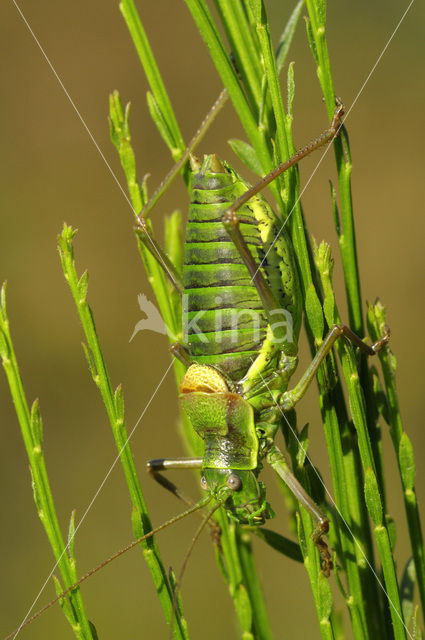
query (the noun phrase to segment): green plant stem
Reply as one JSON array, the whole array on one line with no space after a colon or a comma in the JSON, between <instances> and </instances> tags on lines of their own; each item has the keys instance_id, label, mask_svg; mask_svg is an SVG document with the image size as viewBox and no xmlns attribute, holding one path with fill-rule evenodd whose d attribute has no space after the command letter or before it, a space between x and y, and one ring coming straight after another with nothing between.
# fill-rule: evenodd
<instances>
[{"instance_id":1,"label":"green plant stem","mask_svg":"<svg viewBox=\"0 0 425 640\"><path fill-rule=\"evenodd\" d=\"M258 157L265 173L271 170L273 163L269 145L266 139L264 128L259 126L251 110L247 99L238 79L236 72L216 27L206 4L203 0L185 0L195 22L208 48L213 61L232 102L240 121L257 152ZM275 185L271 183L270 187L277 200L281 200L280 194Z\"/></svg>"},{"instance_id":2,"label":"green plant stem","mask_svg":"<svg viewBox=\"0 0 425 640\"><path fill-rule=\"evenodd\" d=\"M390 426L390 433L399 469L403 490L403 494L412 551L415 564L416 575L423 614L425 618L425 558L424 543L415 486L415 472L416 468L413 448L407 435L403 428L396 387L396 359L388 348L379 354L383 373L388 404L388 419ZM384 329L386 322L386 316L385 309L379 301L369 307L367 319L369 329L372 339L377 340L376 336Z\"/></svg>"},{"instance_id":3,"label":"green plant stem","mask_svg":"<svg viewBox=\"0 0 425 640\"><path fill-rule=\"evenodd\" d=\"M357 260L350 180L352 165L347 136L344 129L334 143L334 147L338 176L341 211L341 222L334 203L334 208L346 287L350 324L359 335L363 335L364 331L360 285ZM383 487L383 467L379 431L373 417L374 413L371 406L365 407L364 397L373 402L370 386L370 379L367 365L363 359L359 377L353 351L350 347L339 344L337 348L341 359L344 376L348 387L350 408L357 434L361 459L364 472L369 468L378 474L379 484ZM335 101L330 64L325 35L326 7L322 0L307 0L310 21L307 26L311 46L317 65L317 72L325 99L329 118L332 117ZM392 554L386 554L380 561L386 565L385 578L391 582L386 585L388 590L394 589L397 582ZM399 630L394 620L402 615L399 599L395 598L391 613L395 629ZM339 318L328 313L327 322L336 322ZM380 498L383 509L385 505L383 490ZM378 553L384 552L384 547L378 544Z\"/></svg>"},{"instance_id":4,"label":"green plant stem","mask_svg":"<svg viewBox=\"0 0 425 640\"><path fill-rule=\"evenodd\" d=\"M48 477L42 446L43 442L42 423L37 399L30 410L26 398L15 352L11 336L6 306L6 287L4 283L1 290L0 309L0 353L20 426L30 466L34 494L34 498L40 519L44 527L66 589L77 581L72 544L72 539L69 545L65 545L60 528ZM69 599L71 606L64 605L64 610L77 638L81 640L95 640L96 635L88 620L79 587L69 594Z\"/></svg>"},{"instance_id":5,"label":"green plant stem","mask_svg":"<svg viewBox=\"0 0 425 640\"><path fill-rule=\"evenodd\" d=\"M373 502L385 513L385 502L382 451L374 396L370 387L368 365L362 360L359 374L353 350L342 343L337 346L348 391L349 405L355 431L350 421L341 382L335 380L336 366L331 356L322 366L317 377L320 391L320 404L329 456L337 509L345 523L333 523L332 533L341 555L340 561L348 579L348 593L344 592L356 640L381 637L386 624L378 586L367 564L376 572L371 529L365 502L362 474L372 473L378 485ZM288 112L283 107L278 77L283 61L275 62L264 5L261 0L247 0L242 11L242 3L215 2L238 67L239 78L204 0L185 0L212 57L252 146L235 145L255 170L266 172L295 151L292 139L292 105L295 88L292 65L288 71ZM320 276L312 270L313 254L306 232L299 196L299 173L295 168L284 175L280 185L274 183L271 188L284 216L289 214L289 224L300 273L309 340L313 354L322 342L326 326L340 321L333 293L329 265L317 265ZM352 163L345 129L333 144L337 165L341 220L337 209L335 192L333 201L346 287L350 325L360 336L364 334L360 284L357 261L350 181ZM316 605L322 637L330 638L334 636L331 593L321 574L316 550L310 539L312 528L311 519L300 509L299 535ZM326 7L324 0L306 0L309 14L308 35L315 59L329 118L334 114L335 99L325 31ZM385 518L373 529L388 591L394 604L391 611L395 638L404 638L397 582ZM229 585L244 635L249 633L246 616L253 614L252 603L241 606L244 582L237 545L231 549L231 533L225 531L224 538L230 552L223 563ZM308 484L304 468L298 467L293 455L294 471ZM160 131L165 127L151 110ZM292 14L298 17L302 3L298 3ZM415 534L418 541L418 528L415 524ZM411 499L412 491L405 493Z\"/></svg>"},{"instance_id":6,"label":"green plant stem","mask_svg":"<svg viewBox=\"0 0 425 640\"><path fill-rule=\"evenodd\" d=\"M350 156L344 152L342 139L340 135L333 144L338 175L339 191L343 232L339 237L339 241L347 295L349 319L350 327L359 335L364 335L364 326L360 282L357 258L351 188L351 175L352 165ZM317 73L325 100L329 121L331 121L335 107L335 95L326 38L326 4L321 0L306 0L314 44L314 49L317 66Z\"/></svg>"},{"instance_id":7,"label":"green plant stem","mask_svg":"<svg viewBox=\"0 0 425 640\"><path fill-rule=\"evenodd\" d=\"M87 301L88 275L86 271L79 279L76 271L73 248L73 241L76 231L64 224L64 229L58 239L60 257L65 278L69 285L80 319L88 346L83 345L93 379L101 394L108 416L128 487L134 511L132 520L135 538L139 538L149 532L152 528L146 505L140 485L129 442L124 416L124 404L121 385L114 392L103 356L92 313ZM142 550L150 571L168 623L171 627L176 619L173 629L173 637L180 640L188 638L186 624L179 610L173 613L173 593L167 577L167 573L162 562L157 544L152 536L141 543Z\"/></svg>"},{"instance_id":8,"label":"green plant stem","mask_svg":"<svg viewBox=\"0 0 425 640\"><path fill-rule=\"evenodd\" d=\"M263 634L258 636L266 640L270 639L270 632L265 620L265 605L261 604L259 587L255 592L257 600L255 604L249 602L249 596L243 576L243 568L240 564L237 547L228 527L222 527L221 542L224 553L224 562L226 567L239 567L238 572L240 583L233 582L229 583L229 590L233 599L244 637L248 638L252 626ZM125 172L134 209L139 211L146 201L146 191L132 188L137 182L134 155L131 147L128 120L128 108L124 111L116 93L112 96L110 104L111 137L120 155L121 163ZM169 335L171 343L181 336L181 303L170 289L162 273L158 273L159 267L139 241L139 249L152 287L164 319L174 335ZM176 217L174 224L171 217L166 224L166 251L175 264L179 264L181 257L175 258L176 246L183 243L180 229L176 227ZM200 439L194 432L187 418L182 416L182 430L189 453L198 455L202 453ZM174 360L176 381L178 385L186 369L179 361ZM253 563L249 563L249 580L258 587L258 580L254 580L255 571ZM226 575L235 575L229 568ZM150 63L145 59L141 61L145 65ZM246 552L244 557L247 562L248 556ZM149 80L150 75L145 68ZM171 318L171 310L175 311ZM247 618L247 611L251 612ZM165 315L163 309L167 310Z\"/></svg>"},{"instance_id":9,"label":"green plant stem","mask_svg":"<svg viewBox=\"0 0 425 640\"><path fill-rule=\"evenodd\" d=\"M172 156L177 161L185 149L185 144L178 125L177 120L156 62L140 18L134 4L133 0L122 0L119 6L131 35L141 62L148 76L149 83L152 90L154 99L163 119L167 124L170 137L172 141Z\"/></svg>"},{"instance_id":10,"label":"green plant stem","mask_svg":"<svg viewBox=\"0 0 425 640\"><path fill-rule=\"evenodd\" d=\"M240 527L236 527L236 542L239 554L240 562L244 578L244 583L247 589L251 605L253 609L253 617L254 637L263 640L272 640L273 637L268 618L264 597L258 576L253 554L250 534Z\"/></svg>"}]
</instances>

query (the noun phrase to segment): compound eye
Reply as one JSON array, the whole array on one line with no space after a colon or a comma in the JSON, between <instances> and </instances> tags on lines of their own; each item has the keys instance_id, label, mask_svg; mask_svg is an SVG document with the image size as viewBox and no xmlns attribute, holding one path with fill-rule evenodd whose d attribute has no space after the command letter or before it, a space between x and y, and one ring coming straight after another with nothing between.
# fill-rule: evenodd
<instances>
[{"instance_id":1,"label":"compound eye","mask_svg":"<svg viewBox=\"0 0 425 640\"><path fill-rule=\"evenodd\" d=\"M203 490L208 490L209 488L206 480L204 476L202 476L200 481L200 485Z\"/></svg>"},{"instance_id":2,"label":"compound eye","mask_svg":"<svg viewBox=\"0 0 425 640\"><path fill-rule=\"evenodd\" d=\"M232 491L236 491L240 489L242 485L242 484L241 480L239 476L235 474L230 474L227 479L227 485Z\"/></svg>"}]
</instances>

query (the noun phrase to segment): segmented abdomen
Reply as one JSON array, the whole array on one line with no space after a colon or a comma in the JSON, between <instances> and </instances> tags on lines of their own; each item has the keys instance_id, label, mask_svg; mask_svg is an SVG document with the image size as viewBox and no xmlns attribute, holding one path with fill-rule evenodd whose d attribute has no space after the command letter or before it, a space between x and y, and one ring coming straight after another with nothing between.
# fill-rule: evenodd
<instances>
[{"instance_id":1,"label":"segmented abdomen","mask_svg":"<svg viewBox=\"0 0 425 640\"><path fill-rule=\"evenodd\" d=\"M245 374L258 353L266 334L268 322L259 296L248 271L223 226L221 219L225 211L246 186L240 184L231 170L216 171L217 157L206 156L200 170L192 175L192 195L187 224L183 274L184 295L183 300L183 326L192 359L199 364L208 364L218 367L235 381ZM241 232L257 264L261 263L265 256L264 244L261 238L258 218L251 207L245 205L238 213ZM267 279L281 282L281 273L272 265L265 260L263 272Z\"/></svg>"}]
</instances>

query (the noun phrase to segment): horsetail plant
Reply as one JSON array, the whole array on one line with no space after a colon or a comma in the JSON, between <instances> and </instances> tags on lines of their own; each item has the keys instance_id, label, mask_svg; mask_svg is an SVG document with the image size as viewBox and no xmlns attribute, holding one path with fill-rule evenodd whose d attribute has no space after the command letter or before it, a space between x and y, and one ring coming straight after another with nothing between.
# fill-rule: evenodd
<instances>
[{"instance_id":1,"label":"horsetail plant","mask_svg":"<svg viewBox=\"0 0 425 640\"><path fill-rule=\"evenodd\" d=\"M326 38L326 1L305 0L307 34L331 127L311 144L297 152L292 138L293 104L295 92L294 66L288 65L285 109L279 80L304 3L297 2L275 52L262 0L214 1L220 25L216 24L204 0L185 0L225 87L187 148L134 0L122 0L120 7L151 88L147 95L149 112L177 165L150 199L146 179L139 182L129 128L129 106L123 107L117 91L110 97L110 133L123 167L134 212L138 248L173 348L172 366L185 410L181 417L182 434L190 459L150 461L149 471L180 498L179 490L158 472L175 468L202 469L201 485L206 497L153 531L129 445L121 386L113 390L87 298L88 274L78 275L73 254L74 229L65 225L58 241L62 267L80 318L86 341L84 348L91 375L103 398L133 505L133 532L145 555L172 637L190 637L180 595L181 578L166 572L153 534L199 508L207 507L199 532L211 518L216 521L214 540L217 563L226 580L244 640L273 638L251 544L253 534L276 550L306 566L322 639L345 638L334 604L330 578L332 570L349 612L352 638L422 638L412 601L415 571L421 604L425 606L425 569L424 548L416 496L414 451L401 422L395 386L395 360L388 347L385 311L379 302L369 307L367 319L373 347L356 336L364 336L363 308L356 251L350 177L352 164L347 133L342 123L343 107L335 95ZM0 352L21 426L32 471L35 501L55 555L66 592L57 584L58 598L77 638L97 638L95 629L86 616L77 579L72 545L75 529L72 517L67 547L61 537L43 459L41 421L37 402L30 411L26 401L9 330L3 286L0 312ZM311 151L330 142L334 148L339 185L331 185L331 201L345 280L350 329L341 323L332 283L333 262L329 244L311 242L305 228L297 163ZM387 508L379 418L388 422L402 482L413 557L399 587L394 556L394 527ZM248 139L228 141L237 157L263 181L253 189L225 162L210 154L200 162L192 154L227 99L231 101ZM334 496L326 490L308 455L308 428L298 430L293 408L316 374ZM267 462L275 472L286 497L289 487L297 500L295 516L299 545L262 525L273 513L257 474ZM215 323L225 307L213 307L211 288L216 287L231 307L251 310L259 323L261 338L255 338L245 324L223 330L203 329L215 336L207 346L196 332L188 333L183 319L206 309ZM177 210L165 219L164 248L156 241L150 211L179 172L188 187L191 202L185 236L182 216ZM288 382L295 368L302 312L313 360L300 382L288 391ZM258 191L268 184L279 209L275 214ZM381 388L376 368L364 356L379 353L385 385ZM274 441L280 431L283 435L293 472ZM292 333L282 337L283 311L290 311ZM279 308L278 322L273 325L272 314ZM223 30L233 55L221 37ZM328 533L332 555L324 537Z\"/></svg>"}]
</instances>

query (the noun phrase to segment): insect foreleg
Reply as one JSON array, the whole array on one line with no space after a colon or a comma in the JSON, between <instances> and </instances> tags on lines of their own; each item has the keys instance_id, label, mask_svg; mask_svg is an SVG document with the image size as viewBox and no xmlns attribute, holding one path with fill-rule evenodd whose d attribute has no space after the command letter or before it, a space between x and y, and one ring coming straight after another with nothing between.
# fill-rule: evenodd
<instances>
[{"instance_id":1,"label":"insect foreleg","mask_svg":"<svg viewBox=\"0 0 425 640\"><path fill-rule=\"evenodd\" d=\"M194 505L194 501L189 498L172 482L158 471L163 471L179 469L202 469L203 458L187 458L167 459L163 458L152 460L147 463L147 468L154 480L188 506L191 507ZM214 520L208 520L208 524L210 528L213 542L218 545L220 544L220 537L221 531L218 523Z\"/></svg>"},{"instance_id":2,"label":"insect foreleg","mask_svg":"<svg viewBox=\"0 0 425 640\"><path fill-rule=\"evenodd\" d=\"M193 505L193 501L187 498L179 488L161 473L158 472L173 469L201 469L203 458L189 458L167 459L163 458L152 460L147 463L148 472L152 475L153 479L170 492L189 506Z\"/></svg>"},{"instance_id":3,"label":"insect foreleg","mask_svg":"<svg viewBox=\"0 0 425 640\"><path fill-rule=\"evenodd\" d=\"M173 459L163 458L151 460L147 463L148 470L153 473L157 472L161 470L163 471L173 469L202 469L202 464L203 458L197 457L193 457L189 458L179 458Z\"/></svg>"},{"instance_id":4,"label":"insect foreleg","mask_svg":"<svg viewBox=\"0 0 425 640\"><path fill-rule=\"evenodd\" d=\"M332 327L319 348L309 367L295 387L291 390L284 393L279 403L285 411L291 409L303 397L316 374L321 364L338 338L344 336L350 340L354 345L360 348L363 353L370 356L376 355L380 351L382 347L388 343L390 336L390 330L386 326L386 333L381 339L371 346L365 343L344 324L339 324Z\"/></svg>"},{"instance_id":5,"label":"insect foreleg","mask_svg":"<svg viewBox=\"0 0 425 640\"><path fill-rule=\"evenodd\" d=\"M329 531L329 521L327 517L310 497L290 470L282 452L273 444L270 447L266 457L268 462L274 470L285 483L297 499L305 508L315 520L316 526L312 534L312 538L319 551L322 570L328 578L333 565L328 546L322 537Z\"/></svg>"}]
</instances>

